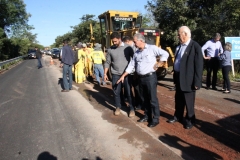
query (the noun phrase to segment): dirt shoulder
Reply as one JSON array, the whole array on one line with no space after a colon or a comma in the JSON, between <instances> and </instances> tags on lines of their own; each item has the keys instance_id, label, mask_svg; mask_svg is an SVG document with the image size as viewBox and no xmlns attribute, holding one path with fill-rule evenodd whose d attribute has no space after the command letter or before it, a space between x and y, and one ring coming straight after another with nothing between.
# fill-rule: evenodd
<instances>
[{"instance_id":1,"label":"dirt shoulder","mask_svg":"<svg viewBox=\"0 0 240 160\"><path fill-rule=\"evenodd\" d=\"M166 122L174 113L174 96L175 92L168 90L173 87L172 79L172 75L168 75L164 80L159 81L157 89L161 113L160 124L154 128L148 128L146 123L137 123L137 120L143 115L143 111L137 111L135 117L129 119L130 123L136 124L155 139L159 143L163 144L167 148L177 155L184 159L232 159L240 159L240 153L239 155L240 147L239 148L240 141L240 105L239 91L233 89L231 94L224 94L219 91L207 90L203 88L197 92L195 107L197 121L194 127L190 130L186 130L183 128L183 124L179 123L170 124ZM100 99L105 103L100 103L103 108L111 111L107 118L112 121L116 118L113 115L114 106L112 89L111 91L111 85L98 87L95 82L91 82L88 84L85 83L81 84L76 84L76 86L80 86L79 91L84 94L87 99L94 103L99 103ZM164 156L164 152L169 155L166 150L155 145L157 147L151 149L150 154L154 151L161 152ZM121 108L123 114L127 118L128 109L126 106ZM92 89L96 90L96 92L92 93ZM97 93L101 97L95 96ZM147 156L143 159L148 159ZM146 144L150 145L147 141ZM90 92L87 95L86 92ZM130 138L129 136L124 138Z\"/></svg>"}]
</instances>

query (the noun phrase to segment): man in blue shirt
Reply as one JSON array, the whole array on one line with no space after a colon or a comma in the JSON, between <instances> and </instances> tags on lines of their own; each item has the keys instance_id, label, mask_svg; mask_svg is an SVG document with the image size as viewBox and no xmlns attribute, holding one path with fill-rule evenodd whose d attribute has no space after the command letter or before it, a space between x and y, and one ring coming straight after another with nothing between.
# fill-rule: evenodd
<instances>
[{"instance_id":1,"label":"man in blue shirt","mask_svg":"<svg viewBox=\"0 0 240 160\"><path fill-rule=\"evenodd\" d=\"M139 88L142 99L143 100L142 105L143 106L145 110L145 114L142 118L137 121L139 122L149 122L148 127L154 127L159 124L159 119L160 113L159 108L159 104L157 96L157 84L156 67L156 58L157 56L161 56L160 62L161 60L161 62L165 61L166 62L169 56L168 52L154 45L150 45L145 43L145 38L142 34L138 33L134 35L133 39L136 47L138 48L134 54L133 57L124 73L117 82L118 83L125 81L124 77L131 73L134 68L139 77Z\"/></svg>"},{"instance_id":2,"label":"man in blue shirt","mask_svg":"<svg viewBox=\"0 0 240 160\"><path fill-rule=\"evenodd\" d=\"M74 54L71 47L69 46L68 45L68 41L64 41L64 45L62 49L62 56L60 68L61 66L63 69L63 86L64 86L63 90L60 91L62 92L67 92L72 89L72 67L74 59ZM69 79L68 81L67 76L68 74Z\"/></svg>"},{"instance_id":3,"label":"man in blue shirt","mask_svg":"<svg viewBox=\"0 0 240 160\"><path fill-rule=\"evenodd\" d=\"M205 60L206 58L207 72L206 89L209 89L211 84L213 90L217 90L216 86L217 80L217 74L219 67L220 63L219 65L218 54L221 53L219 54L223 53L223 50L222 45L220 41L221 35L218 33L216 33L211 40L207 41L202 48L202 52L204 57ZM211 79L211 74L213 71L212 82ZM205 57L205 50L207 51L207 55Z\"/></svg>"}]
</instances>

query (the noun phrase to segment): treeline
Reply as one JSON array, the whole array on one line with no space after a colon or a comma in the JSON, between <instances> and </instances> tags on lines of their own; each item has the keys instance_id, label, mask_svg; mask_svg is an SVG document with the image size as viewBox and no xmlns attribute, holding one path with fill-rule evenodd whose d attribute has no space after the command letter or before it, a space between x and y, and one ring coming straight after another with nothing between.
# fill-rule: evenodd
<instances>
[{"instance_id":1,"label":"treeline","mask_svg":"<svg viewBox=\"0 0 240 160\"><path fill-rule=\"evenodd\" d=\"M26 12L26 6L23 1L24 0L0 0L0 61L6 60L9 59L26 54L29 48L33 48L37 45L40 49L44 47L38 44L37 43L36 38L36 34L32 34L30 30L34 29L33 26L28 25L28 19L31 15Z\"/></svg>"},{"instance_id":2,"label":"treeline","mask_svg":"<svg viewBox=\"0 0 240 160\"><path fill-rule=\"evenodd\" d=\"M69 41L71 45L75 45L79 42L85 43L93 41L100 43L101 40L100 25L98 17L95 15L89 14L85 14L87 15L83 15L80 19L80 23L79 24L75 26L71 26L72 30L72 32L69 32L62 35L58 35L60 36L56 37L55 42L51 47L61 47L64 40L68 40ZM143 27L152 28L154 28L154 23L151 18L151 15L147 14L143 15L143 21L142 19L143 25ZM92 26L93 33L91 36L90 23Z\"/></svg>"},{"instance_id":3,"label":"treeline","mask_svg":"<svg viewBox=\"0 0 240 160\"><path fill-rule=\"evenodd\" d=\"M212 38L213 34L217 32L221 34L222 38L220 39L223 45L225 44L224 37L240 37L240 5L239 0L148 0L147 5L145 5L145 8L152 13L159 25L158 27L165 32L161 38L162 46L169 46L173 49L178 44L177 37L177 30L179 26L186 25L191 29L192 33L192 38L196 41L202 46L208 40ZM240 72L240 63L239 59L234 61L236 71Z\"/></svg>"}]
</instances>

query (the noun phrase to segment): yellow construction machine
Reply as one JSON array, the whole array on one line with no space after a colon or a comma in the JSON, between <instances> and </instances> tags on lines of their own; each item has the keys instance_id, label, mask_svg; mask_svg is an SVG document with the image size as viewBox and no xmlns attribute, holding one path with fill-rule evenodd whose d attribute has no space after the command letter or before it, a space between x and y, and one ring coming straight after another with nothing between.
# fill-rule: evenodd
<instances>
[{"instance_id":1,"label":"yellow construction machine","mask_svg":"<svg viewBox=\"0 0 240 160\"><path fill-rule=\"evenodd\" d=\"M136 33L140 33L144 35L145 36L145 40L147 44L153 44L160 47L160 36L161 34L160 29L153 29L141 28L142 20L142 16L140 16L138 12L129 12L123 11L109 10L98 16L100 22L101 36L101 42L104 50L110 47L112 44L110 37L111 33L116 31L120 33L121 33L122 39L125 35L126 36L134 37L132 36ZM169 57L168 62L158 68L158 70L156 71L158 79L161 79L165 77L167 73L167 70L168 66L173 65L174 57L170 47L166 48L166 49L169 53ZM159 61L159 57L157 57L157 61Z\"/></svg>"}]
</instances>

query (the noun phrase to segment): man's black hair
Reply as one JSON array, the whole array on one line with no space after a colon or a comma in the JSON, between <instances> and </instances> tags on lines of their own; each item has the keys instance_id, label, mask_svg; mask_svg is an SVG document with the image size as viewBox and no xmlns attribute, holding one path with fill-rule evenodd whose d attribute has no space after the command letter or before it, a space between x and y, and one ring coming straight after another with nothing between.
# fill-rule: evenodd
<instances>
[{"instance_id":1,"label":"man's black hair","mask_svg":"<svg viewBox=\"0 0 240 160\"><path fill-rule=\"evenodd\" d=\"M133 38L128 36L124 36L122 40L124 42L129 41L133 41Z\"/></svg>"},{"instance_id":2,"label":"man's black hair","mask_svg":"<svg viewBox=\"0 0 240 160\"><path fill-rule=\"evenodd\" d=\"M110 39L115 39L113 38L121 39L121 34L118 32L114 32L110 35Z\"/></svg>"},{"instance_id":3,"label":"man's black hair","mask_svg":"<svg viewBox=\"0 0 240 160\"><path fill-rule=\"evenodd\" d=\"M64 44L68 44L68 40L64 40L63 42Z\"/></svg>"}]
</instances>

